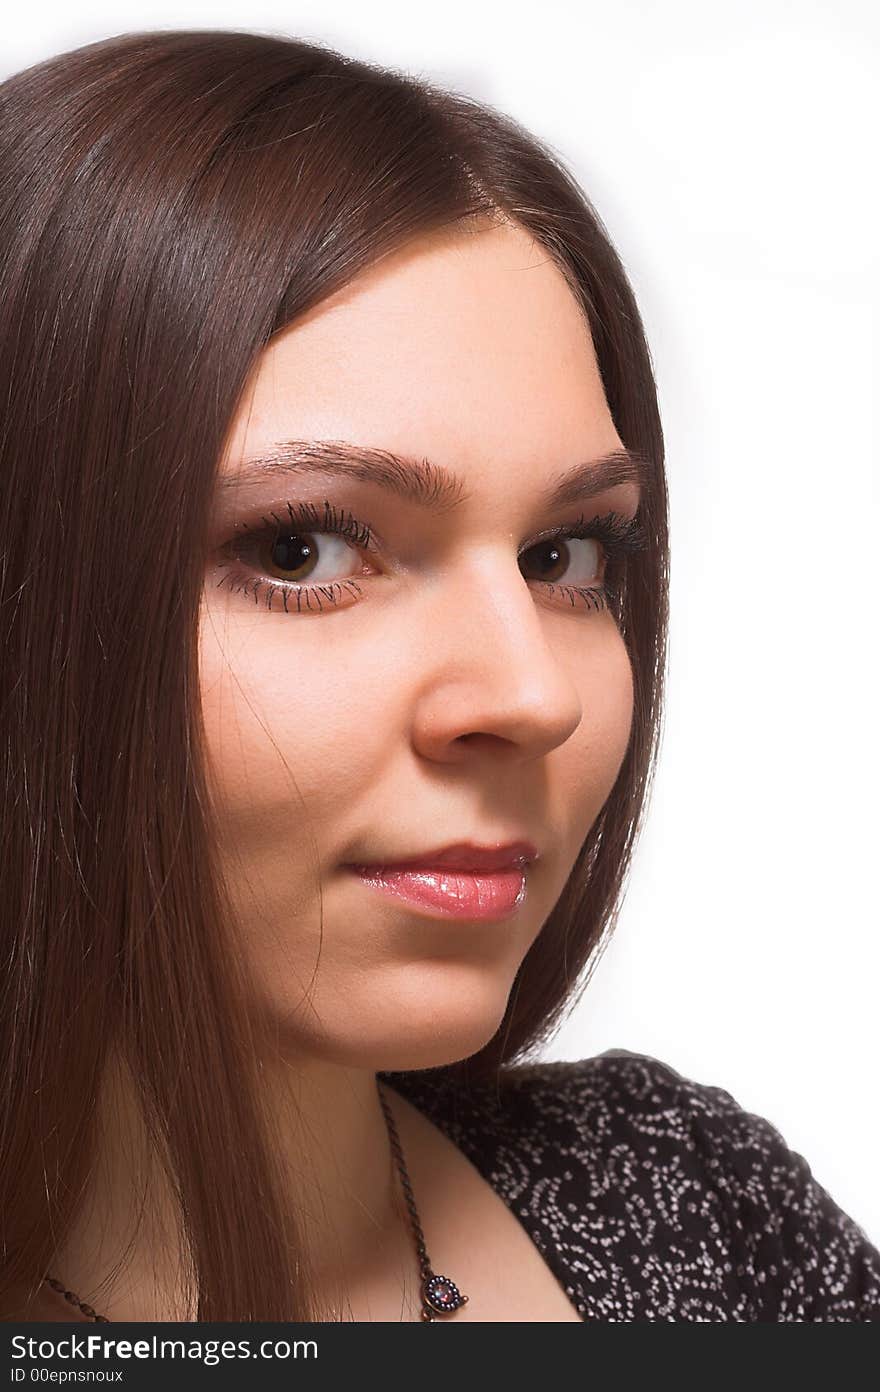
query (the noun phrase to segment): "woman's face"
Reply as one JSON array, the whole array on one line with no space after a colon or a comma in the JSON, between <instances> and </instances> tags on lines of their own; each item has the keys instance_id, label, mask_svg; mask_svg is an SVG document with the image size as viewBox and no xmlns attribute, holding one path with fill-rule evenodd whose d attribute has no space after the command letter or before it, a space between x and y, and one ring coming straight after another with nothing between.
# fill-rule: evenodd
<instances>
[{"instance_id":1,"label":"woman's face","mask_svg":"<svg viewBox=\"0 0 880 1392\"><path fill-rule=\"evenodd\" d=\"M605 546L594 539L534 540L544 531L613 512L630 519L639 503L637 483L619 483L592 496L549 507L545 497L566 473L623 446L608 410L587 326L560 272L523 231L501 225L478 232L441 232L383 260L276 338L266 350L234 422L219 490L200 629L201 690L213 786L221 818L223 859L258 992L254 1013L272 1022L291 1052L373 1070L431 1067L472 1055L497 1032L517 969L564 888L581 845L615 782L629 739L633 696L629 658L614 618L583 593L601 589ZM400 861L457 841L496 846L525 838L540 855L526 872L526 898L504 919L451 918L387 895L346 868L352 863ZM381 486L356 469L279 469L236 482L238 467L287 441L333 441L428 461L433 472L418 501ZM455 473L459 488L438 507L438 471ZM328 516L350 526L347 535L326 530ZM233 554L227 543L247 536L243 551Z\"/></svg>"}]
</instances>

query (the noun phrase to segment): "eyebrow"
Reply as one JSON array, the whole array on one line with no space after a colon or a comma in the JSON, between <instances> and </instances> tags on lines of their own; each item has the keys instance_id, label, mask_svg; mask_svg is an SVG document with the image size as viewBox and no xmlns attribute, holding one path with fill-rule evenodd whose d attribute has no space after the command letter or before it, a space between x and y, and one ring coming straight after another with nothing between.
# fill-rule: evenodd
<instances>
[{"instance_id":1,"label":"eyebrow","mask_svg":"<svg viewBox=\"0 0 880 1392\"><path fill-rule=\"evenodd\" d=\"M404 501L439 514L449 514L470 499L463 479L443 465L382 449L333 440L287 440L245 460L231 473L221 475L220 486L223 492L283 476L306 476L316 473L327 473L381 487ZM653 461L637 450L622 448L578 464L554 477L542 496L542 504L551 510L588 499L621 484L635 483L641 491L650 484L653 473Z\"/></svg>"}]
</instances>

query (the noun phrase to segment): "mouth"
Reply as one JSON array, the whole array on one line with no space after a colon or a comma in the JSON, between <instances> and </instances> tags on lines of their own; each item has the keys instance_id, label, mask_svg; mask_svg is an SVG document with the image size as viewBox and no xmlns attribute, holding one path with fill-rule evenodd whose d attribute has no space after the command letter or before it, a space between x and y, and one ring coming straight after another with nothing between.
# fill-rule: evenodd
<instances>
[{"instance_id":1,"label":"mouth","mask_svg":"<svg viewBox=\"0 0 880 1392\"><path fill-rule=\"evenodd\" d=\"M357 868L392 872L444 870L476 875L482 875L522 870L530 863L538 859L539 853L533 844L526 840L518 840L499 846L481 846L474 843L461 842L421 853L405 859L395 858L377 859L369 863L359 863Z\"/></svg>"},{"instance_id":2,"label":"mouth","mask_svg":"<svg viewBox=\"0 0 880 1392\"><path fill-rule=\"evenodd\" d=\"M433 916L473 920L497 920L509 917L524 903L526 893L526 869L477 874L438 868L434 869L399 870L376 867L349 866L350 870L364 883L379 892L405 902Z\"/></svg>"},{"instance_id":3,"label":"mouth","mask_svg":"<svg viewBox=\"0 0 880 1392\"><path fill-rule=\"evenodd\" d=\"M521 840L502 846L478 846L472 843L457 843L404 860L354 864L345 867L372 889L430 916L475 921L497 921L513 916L526 900L526 868L539 857L536 848L528 841Z\"/></svg>"}]
</instances>

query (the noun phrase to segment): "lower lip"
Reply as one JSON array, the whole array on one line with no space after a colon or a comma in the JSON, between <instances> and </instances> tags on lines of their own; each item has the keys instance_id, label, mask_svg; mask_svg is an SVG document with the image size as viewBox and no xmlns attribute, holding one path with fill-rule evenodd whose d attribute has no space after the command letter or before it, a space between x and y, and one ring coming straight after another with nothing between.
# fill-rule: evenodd
<instances>
[{"instance_id":1,"label":"lower lip","mask_svg":"<svg viewBox=\"0 0 880 1392\"><path fill-rule=\"evenodd\" d=\"M349 866L351 870L365 883L385 894L403 901L432 915L458 919L492 921L509 918L524 902L526 891L526 875L524 870L487 873L472 873L452 870L434 869L399 871L377 867Z\"/></svg>"}]
</instances>

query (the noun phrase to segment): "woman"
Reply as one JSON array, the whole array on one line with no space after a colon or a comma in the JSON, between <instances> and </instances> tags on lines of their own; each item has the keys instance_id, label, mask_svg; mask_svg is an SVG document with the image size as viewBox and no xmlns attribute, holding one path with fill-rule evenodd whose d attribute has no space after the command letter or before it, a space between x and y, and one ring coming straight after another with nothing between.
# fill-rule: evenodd
<instances>
[{"instance_id":1,"label":"woman","mask_svg":"<svg viewBox=\"0 0 880 1392\"><path fill-rule=\"evenodd\" d=\"M551 153L509 119L460 97L296 40L211 31L125 34L40 63L0 86L4 417L2 466L4 718L3 1318L75 1320L859 1320L880 1318L880 1257L768 1123L656 1060L620 1050L567 1065L529 1061L567 1009L614 922L656 755L665 657L668 522L662 436L648 348L627 277L591 204Z\"/></svg>"}]
</instances>

